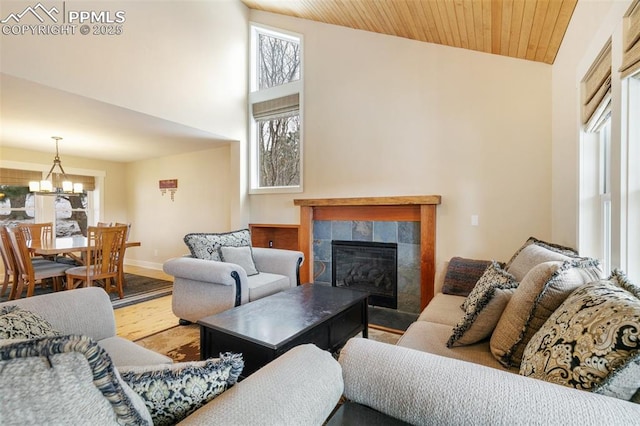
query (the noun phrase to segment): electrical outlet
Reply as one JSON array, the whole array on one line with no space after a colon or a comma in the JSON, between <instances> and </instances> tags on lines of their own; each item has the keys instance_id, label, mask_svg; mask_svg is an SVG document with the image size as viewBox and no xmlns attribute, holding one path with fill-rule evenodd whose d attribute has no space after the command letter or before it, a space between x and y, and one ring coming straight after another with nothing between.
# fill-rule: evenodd
<instances>
[{"instance_id":1,"label":"electrical outlet","mask_svg":"<svg viewBox=\"0 0 640 426\"><path fill-rule=\"evenodd\" d=\"M479 226L479 216L474 214L474 215L471 216L471 225L474 226Z\"/></svg>"}]
</instances>

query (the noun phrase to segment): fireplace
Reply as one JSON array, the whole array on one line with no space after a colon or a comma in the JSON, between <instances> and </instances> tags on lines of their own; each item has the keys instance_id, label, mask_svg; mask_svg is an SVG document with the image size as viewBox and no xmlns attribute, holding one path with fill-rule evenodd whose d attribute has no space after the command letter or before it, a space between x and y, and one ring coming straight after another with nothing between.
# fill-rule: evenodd
<instances>
[{"instance_id":1,"label":"fireplace","mask_svg":"<svg viewBox=\"0 0 640 426\"><path fill-rule=\"evenodd\" d=\"M397 256L397 243L387 243L364 241L353 241L333 240L331 244L332 272L332 286L345 287L357 290L369 291L369 304L382 307L397 309L398 301Z\"/></svg>"}]
</instances>

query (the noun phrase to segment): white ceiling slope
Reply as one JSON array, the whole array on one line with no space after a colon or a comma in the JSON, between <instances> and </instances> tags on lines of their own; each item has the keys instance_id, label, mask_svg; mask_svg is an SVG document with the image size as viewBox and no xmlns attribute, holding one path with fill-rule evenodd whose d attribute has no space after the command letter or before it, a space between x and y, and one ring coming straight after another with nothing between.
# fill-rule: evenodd
<instances>
[{"instance_id":1,"label":"white ceiling slope","mask_svg":"<svg viewBox=\"0 0 640 426\"><path fill-rule=\"evenodd\" d=\"M228 144L230 140L206 131L60 90L0 72L0 145L36 151L55 152L55 144L51 137L58 136L63 138L59 146L61 159L66 155L120 162L130 162L214 148L221 145Z\"/></svg>"}]
</instances>

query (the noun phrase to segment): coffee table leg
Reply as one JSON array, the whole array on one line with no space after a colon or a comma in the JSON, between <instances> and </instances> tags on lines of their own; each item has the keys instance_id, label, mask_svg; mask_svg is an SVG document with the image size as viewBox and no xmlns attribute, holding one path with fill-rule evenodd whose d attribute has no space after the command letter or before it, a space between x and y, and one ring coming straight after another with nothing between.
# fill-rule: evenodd
<instances>
[{"instance_id":1,"label":"coffee table leg","mask_svg":"<svg viewBox=\"0 0 640 426\"><path fill-rule=\"evenodd\" d=\"M363 338L368 338L368 298L363 299L363 321L364 325L363 332L362 331Z\"/></svg>"}]
</instances>

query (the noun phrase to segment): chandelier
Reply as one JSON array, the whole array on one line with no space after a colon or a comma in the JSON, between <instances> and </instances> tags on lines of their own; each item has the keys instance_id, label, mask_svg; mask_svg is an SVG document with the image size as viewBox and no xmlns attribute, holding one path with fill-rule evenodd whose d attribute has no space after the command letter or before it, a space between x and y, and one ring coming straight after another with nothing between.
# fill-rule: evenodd
<instances>
[{"instance_id":1,"label":"chandelier","mask_svg":"<svg viewBox=\"0 0 640 426\"><path fill-rule=\"evenodd\" d=\"M58 142L63 138L56 136L51 137L55 140L56 148L56 154L54 158L52 167L44 180L38 181L29 181L29 191L41 195L74 194L79 194L83 193L83 183L74 183L69 179L62 166L58 151ZM55 183L53 178L55 174L60 174L61 179L56 179ZM57 166L61 173L54 173ZM54 188L54 182L56 185Z\"/></svg>"}]
</instances>

